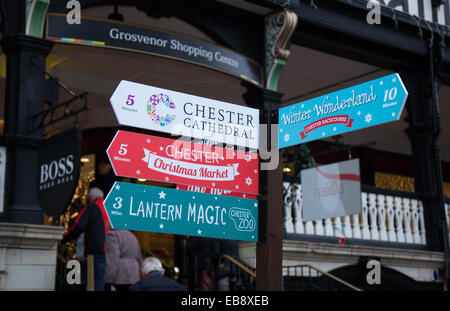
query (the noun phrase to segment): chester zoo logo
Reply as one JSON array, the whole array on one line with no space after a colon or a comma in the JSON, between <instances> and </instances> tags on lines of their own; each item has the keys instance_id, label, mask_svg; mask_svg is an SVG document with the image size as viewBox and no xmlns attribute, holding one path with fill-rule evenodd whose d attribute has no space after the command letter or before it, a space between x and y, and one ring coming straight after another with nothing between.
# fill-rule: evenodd
<instances>
[{"instance_id":1,"label":"chester zoo logo","mask_svg":"<svg viewBox=\"0 0 450 311\"><path fill-rule=\"evenodd\" d=\"M155 94L150 97L147 103L147 112L153 122L163 127L169 126L173 122L175 118L175 105L168 95L161 93Z\"/></svg>"}]
</instances>

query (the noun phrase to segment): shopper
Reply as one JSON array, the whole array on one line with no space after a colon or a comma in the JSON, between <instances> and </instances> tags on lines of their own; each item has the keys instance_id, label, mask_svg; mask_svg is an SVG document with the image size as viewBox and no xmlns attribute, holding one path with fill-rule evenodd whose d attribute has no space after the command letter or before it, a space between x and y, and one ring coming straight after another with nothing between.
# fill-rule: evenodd
<instances>
[{"instance_id":1,"label":"shopper","mask_svg":"<svg viewBox=\"0 0 450 311\"><path fill-rule=\"evenodd\" d=\"M138 282L133 285L128 289L131 291L186 291L186 288L177 282L171 279L164 276L164 270L160 261L160 260L155 257L149 257L143 260L142 267L142 273L144 277Z\"/></svg>"},{"instance_id":2,"label":"shopper","mask_svg":"<svg viewBox=\"0 0 450 311\"><path fill-rule=\"evenodd\" d=\"M230 290L229 284L230 280L230 272L231 272L229 260L224 259L221 266L219 262L223 255L228 255L232 257L237 260L239 260L239 246L238 241L225 239L215 239L212 243L212 258L215 268L215 273L216 289L219 291L226 291Z\"/></svg>"},{"instance_id":3,"label":"shopper","mask_svg":"<svg viewBox=\"0 0 450 311\"><path fill-rule=\"evenodd\" d=\"M90 183L89 188L98 188L103 191L104 194L107 195L111 189L115 181L120 180L115 175L109 162L107 158L103 158L99 160L95 177L95 179Z\"/></svg>"},{"instance_id":4,"label":"shopper","mask_svg":"<svg viewBox=\"0 0 450 311\"><path fill-rule=\"evenodd\" d=\"M187 251L191 260L195 263L195 271L200 282L200 291L211 291L215 290L214 273L214 267L211 262L212 256L212 243L214 239L202 237L191 236L188 241L187 247Z\"/></svg>"},{"instance_id":5,"label":"shopper","mask_svg":"<svg viewBox=\"0 0 450 311\"><path fill-rule=\"evenodd\" d=\"M88 197L89 204L83 208L74 223L64 235L61 243L69 242L76 239L84 232L85 257L89 255L94 255L94 267L95 289L97 291L103 290L103 280L106 263L105 256L105 250L106 246L105 241L105 237L109 230L108 225L108 218L103 203L103 192L98 188L93 188L89 190Z\"/></svg>"},{"instance_id":6,"label":"shopper","mask_svg":"<svg viewBox=\"0 0 450 311\"><path fill-rule=\"evenodd\" d=\"M142 262L142 257L141 248L134 234L127 230L114 229L107 234L106 239L106 250L105 254L106 260L106 266L104 280L105 286L105 290L109 291L113 285L116 290L123 291L127 291L130 285L134 284L140 280L140 269Z\"/></svg>"}]
</instances>

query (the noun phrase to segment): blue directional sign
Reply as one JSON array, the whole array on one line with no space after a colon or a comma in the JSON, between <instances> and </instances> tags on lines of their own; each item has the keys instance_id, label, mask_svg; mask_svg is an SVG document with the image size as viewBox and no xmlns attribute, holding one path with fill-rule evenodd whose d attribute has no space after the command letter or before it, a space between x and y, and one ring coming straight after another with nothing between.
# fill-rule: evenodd
<instances>
[{"instance_id":1,"label":"blue directional sign","mask_svg":"<svg viewBox=\"0 0 450 311\"><path fill-rule=\"evenodd\" d=\"M399 120L408 95L407 91L399 75L395 73L384 77L341 90L279 109L279 148L282 148L369 127L393 121Z\"/></svg>"},{"instance_id":2,"label":"blue directional sign","mask_svg":"<svg viewBox=\"0 0 450 311\"><path fill-rule=\"evenodd\" d=\"M257 241L258 235L258 201L249 199L215 195L158 187L120 182L115 182L104 203L110 221L113 228L152 232L187 235L249 241Z\"/></svg>"}]
</instances>

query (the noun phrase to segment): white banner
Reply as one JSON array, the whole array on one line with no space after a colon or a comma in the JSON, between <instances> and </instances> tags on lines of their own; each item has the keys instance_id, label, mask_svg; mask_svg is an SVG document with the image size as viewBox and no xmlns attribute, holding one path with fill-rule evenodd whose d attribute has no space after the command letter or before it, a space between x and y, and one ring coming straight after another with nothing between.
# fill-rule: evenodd
<instances>
[{"instance_id":1,"label":"white banner","mask_svg":"<svg viewBox=\"0 0 450 311\"><path fill-rule=\"evenodd\" d=\"M235 176L239 175L238 169L239 163L233 164L229 166L219 166L198 164L176 160L169 158L157 155L144 148L145 157L141 159L147 163L149 169L175 176L193 179L217 181L227 181L234 180Z\"/></svg>"}]
</instances>

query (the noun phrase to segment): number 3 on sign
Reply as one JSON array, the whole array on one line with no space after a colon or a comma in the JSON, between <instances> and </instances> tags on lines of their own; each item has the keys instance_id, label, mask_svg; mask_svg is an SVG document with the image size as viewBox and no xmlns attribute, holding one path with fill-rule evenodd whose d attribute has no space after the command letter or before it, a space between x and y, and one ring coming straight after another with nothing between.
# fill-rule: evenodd
<instances>
[{"instance_id":1,"label":"number 3 on sign","mask_svg":"<svg viewBox=\"0 0 450 311\"><path fill-rule=\"evenodd\" d=\"M116 203L113 204L113 208L116 209L120 209L122 207L122 203L123 199L120 197L116 197L115 199Z\"/></svg>"}]
</instances>

